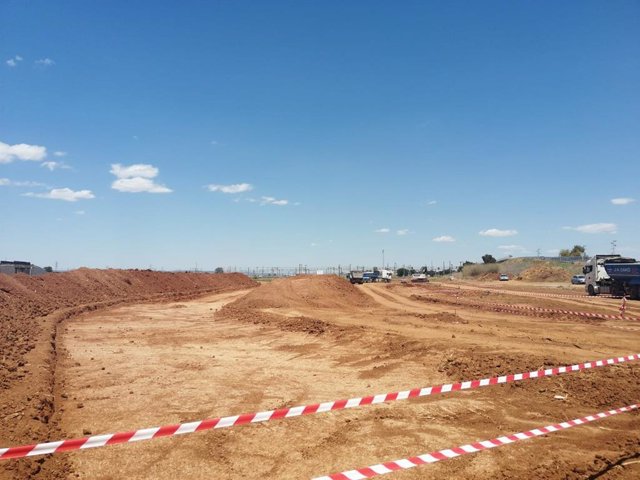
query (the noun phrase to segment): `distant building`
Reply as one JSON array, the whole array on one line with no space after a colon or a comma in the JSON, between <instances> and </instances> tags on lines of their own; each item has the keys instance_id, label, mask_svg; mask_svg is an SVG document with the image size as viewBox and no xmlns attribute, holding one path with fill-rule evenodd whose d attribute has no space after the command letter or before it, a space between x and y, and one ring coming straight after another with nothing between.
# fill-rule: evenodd
<instances>
[{"instance_id":1,"label":"distant building","mask_svg":"<svg viewBox=\"0 0 640 480\"><path fill-rule=\"evenodd\" d=\"M41 275L47 272L42 268L25 261L0 261L0 273L9 274L18 274L20 273L30 275Z\"/></svg>"}]
</instances>

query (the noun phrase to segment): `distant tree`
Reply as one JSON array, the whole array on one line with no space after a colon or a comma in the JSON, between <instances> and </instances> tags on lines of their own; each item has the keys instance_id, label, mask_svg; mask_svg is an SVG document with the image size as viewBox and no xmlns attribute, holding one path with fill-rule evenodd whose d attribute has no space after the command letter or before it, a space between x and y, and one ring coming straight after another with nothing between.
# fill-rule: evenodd
<instances>
[{"instance_id":1,"label":"distant tree","mask_svg":"<svg viewBox=\"0 0 640 480\"><path fill-rule=\"evenodd\" d=\"M559 255L562 257L580 257L584 256L585 252L585 247L580 245L574 245L574 246L571 250L567 249L564 249L560 250Z\"/></svg>"},{"instance_id":2,"label":"distant tree","mask_svg":"<svg viewBox=\"0 0 640 480\"><path fill-rule=\"evenodd\" d=\"M215 267L214 273L219 274L224 273L224 271L222 267L217 267L216 269Z\"/></svg>"},{"instance_id":3,"label":"distant tree","mask_svg":"<svg viewBox=\"0 0 640 480\"><path fill-rule=\"evenodd\" d=\"M468 265L473 265L474 263L475 262L465 261L457 270L458 272L462 272L463 268Z\"/></svg>"},{"instance_id":4,"label":"distant tree","mask_svg":"<svg viewBox=\"0 0 640 480\"><path fill-rule=\"evenodd\" d=\"M483 263L485 264L496 263L496 259L491 255L490 254L486 254L482 256Z\"/></svg>"},{"instance_id":5,"label":"distant tree","mask_svg":"<svg viewBox=\"0 0 640 480\"><path fill-rule=\"evenodd\" d=\"M50 266L46 266L45 268L44 266L44 271L48 273L52 273L53 272L53 268Z\"/></svg>"},{"instance_id":6,"label":"distant tree","mask_svg":"<svg viewBox=\"0 0 640 480\"><path fill-rule=\"evenodd\" d=\"M403 277L412 275L416 271L412 268L408 268L402 267L398 269L397 268L396 275L399 277Z\"/></svg>"}]
</instances>

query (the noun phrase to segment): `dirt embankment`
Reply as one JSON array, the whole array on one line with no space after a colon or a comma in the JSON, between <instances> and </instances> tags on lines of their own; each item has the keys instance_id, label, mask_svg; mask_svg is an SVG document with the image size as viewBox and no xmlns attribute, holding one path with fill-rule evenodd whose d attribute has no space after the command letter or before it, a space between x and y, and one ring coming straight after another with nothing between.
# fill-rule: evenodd
<instances>
[{"instance_id":1,"label":"dirt embankment","mask_svg":"<svg viewBox=\"0 0 640 480\"><path fill-rule=\"evenodd\" d=\"M534 281L548 281L552 282L561 281L570 281L572 276L571 272L570 272L565 269L548 265L535 265L522 271L516 278L517 280Z\"/></svg>"},{"instance_id":2,"label":"dirt embankment","mask_svg":"<svg viewBox=\"0 0 640 480\"><path fill-rule=\"evenodd\" d=\"M275 280L253 291L235 303L234 307L259 309L280 308L294 309L299 308L351 308L358 307L363 308L376 306L374 301L345 279L334 275L320 276L305 275Z\"/></svg>"},{"instance_id":3,"label":"dirt embankment","mask_svg":"<svg viewBox=\"0 0 640 480\"><path fill-rule=\"evenodd\" d=\"M0 275L0 447L6 447L18 444L42 441L55 433L50 421L54 409L53 378L56 356L56 326L60 321L83 312L129 302L174 300L212 292L222 292L254 287L258 284L242 274L214 274L172 273L132 270L102 270L80 269L72 272L34 277L19 275L14 276ZM4 462L0 466L0 478L27 478L46 470L46 462L41 458L36 460L22 460L18 462Z\"/></svg>"}]
</instances>

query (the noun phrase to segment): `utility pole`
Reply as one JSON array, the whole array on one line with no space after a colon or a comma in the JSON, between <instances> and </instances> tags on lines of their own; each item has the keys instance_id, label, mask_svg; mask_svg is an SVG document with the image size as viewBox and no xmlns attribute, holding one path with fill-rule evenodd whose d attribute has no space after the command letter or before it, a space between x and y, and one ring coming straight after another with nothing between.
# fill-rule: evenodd
<instances>
[{"instance_id":1,"label":"utility pole","mask_svg":"<svg viewBox=\"0 0 640 480\"><path fill-rule=\"evenodd\" d=\"M617 245L617 241L616 240L612 240L611 243L612 250L611 253L614 254L615 254L615 250Z\"/></svg>"},{"instance_id":2,"label":"utility pole","mask_svg":"<svg viewBox=\"0 0 640 480\"><path fill-rule=\"evenodd\" d=\"M383 248L382 251L382 269L385 269L385 252Z\"/></svg>"}]
</instances>

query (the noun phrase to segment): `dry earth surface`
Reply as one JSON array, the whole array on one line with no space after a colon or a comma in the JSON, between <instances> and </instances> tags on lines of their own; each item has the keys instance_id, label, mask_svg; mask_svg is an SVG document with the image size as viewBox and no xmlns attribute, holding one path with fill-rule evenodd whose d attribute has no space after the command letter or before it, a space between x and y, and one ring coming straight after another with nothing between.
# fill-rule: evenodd
<instances>
[{"instance_id":1,"label":"dry earth surface","mask_svg":"<svg viewBox=\"0 0 640 480\"><path fill-rule=\"evenodd\" d=\"M395 391L575 363L640 352L640 322L588 319L568 314L525 312L518 314L491 311L494 303L617 314L620 299L584 297L584 289L560 283L500 282L448 282L420 285L397 283L354 286L337 277L304 276L271 281L258 287L247 277L224 275L222 284L202 284L197 288L146 290L140 284L135 294L119 296L101 286L92 297L81 297L86 285L79 285L73 305L53 300L44 307L32 308L30 299L0 318L15 332L2 346L18 345L3 363L16 369L3 371L0 446L121 431ZM632 362L585 372L404 401L96 449L58 454L36 460L0 461L0 478L153 478L164 479L187 478L307 478L406 457L538 427L638 402L640 398L640 366ZM397 479L450 478L634 479L640 477L640 416L629 413L509 446L388 475ZM10 285L0 300L11 304L19 286ZM628 302L627 315L640 317L638 302ZM87 311L101 301L111 308Z\"/></svg>"}]
</instances>

